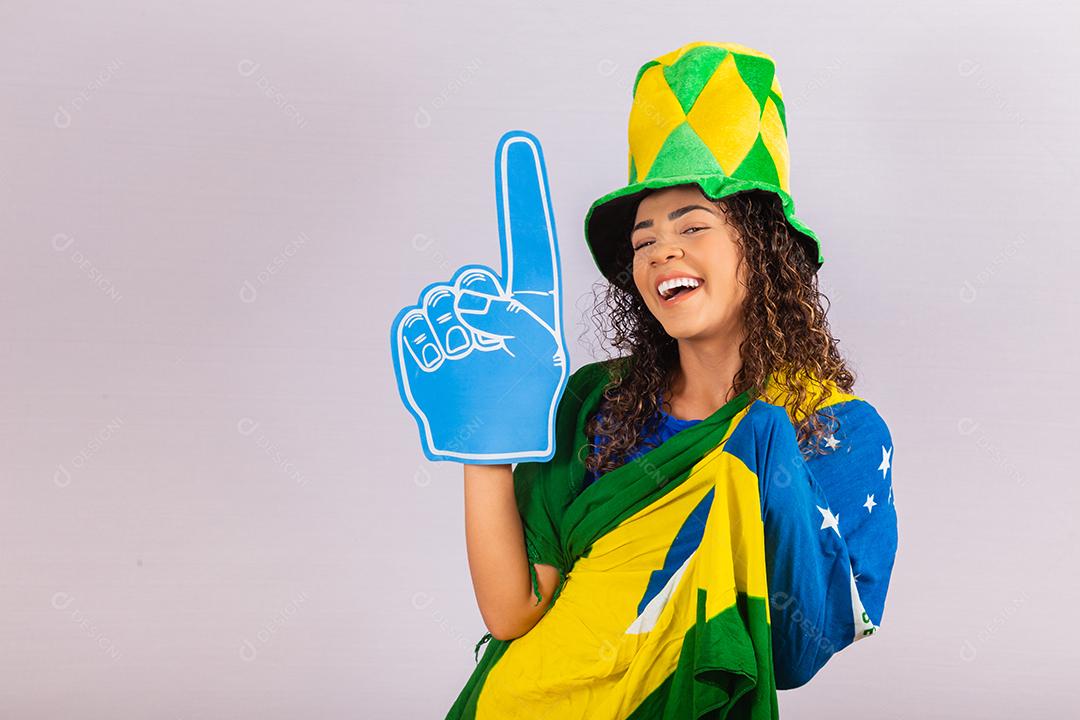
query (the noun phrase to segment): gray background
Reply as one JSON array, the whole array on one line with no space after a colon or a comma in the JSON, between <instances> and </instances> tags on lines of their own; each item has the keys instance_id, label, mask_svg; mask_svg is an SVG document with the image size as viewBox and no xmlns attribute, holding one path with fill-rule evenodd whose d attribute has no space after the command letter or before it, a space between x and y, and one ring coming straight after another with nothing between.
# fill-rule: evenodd
<instances>
[{"instance_id":1,"label":"gray background","mask_svg":"<svg viewBox=\"0 0 1080 720\"><path fill-rule=\"evenodd\" d=\"M796 209L823 240L832 326L860 379L856 391L876 406L893 430L900 548L881 634L840 653L807 687L780 695L784 716L804 718L1055 717L1076 696L1076 487L1076 246L1078 14L1067 2L861 3L507 4L129 2L95 4L7 2L0 5L0 218L4 255L0 288L0 718L441 718L473 668L473 646L483 633L464 553L461 465L425 461L414 422L397 397L387 340L391 320L428 283L449 278L462 263L499 264L492 159L504 131L527 128L543 141L560 235L571 367L600 356L581 336L597 273L583 244L581 225L590 202L626 181L626 122L634 73L642 62L695 40L736 41L773 54L787 103Z\"/></svg>"}]
</instances>

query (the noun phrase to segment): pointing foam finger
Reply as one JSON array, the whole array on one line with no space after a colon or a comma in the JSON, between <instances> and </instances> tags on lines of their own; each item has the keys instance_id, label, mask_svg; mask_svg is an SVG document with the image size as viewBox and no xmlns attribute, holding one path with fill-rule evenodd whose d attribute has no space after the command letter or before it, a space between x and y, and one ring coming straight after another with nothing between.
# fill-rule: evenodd
<instances>
[{"instance_id":1,"label":"pointing foam finger","mask_svg":"<svg viewBox=\"0 0 1080 720\"><path fill-rule=\"evenodd\" d=\"M554 217L540 143L534 136L523 131L515 131L502 136L496 156L496 194L499 211L500 234L503 251L503 269L507 292L516 295L521 292L554 296L558 290L558 258ZM544 318L549 324L554 325L554 318Z\"/></svg>"}]
</instances>

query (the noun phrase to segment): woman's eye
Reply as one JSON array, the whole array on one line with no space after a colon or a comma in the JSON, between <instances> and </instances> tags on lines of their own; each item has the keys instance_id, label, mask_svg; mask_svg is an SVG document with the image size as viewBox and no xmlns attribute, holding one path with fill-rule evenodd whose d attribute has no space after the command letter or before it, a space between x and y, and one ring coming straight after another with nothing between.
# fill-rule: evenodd
<instances>
[{"instance_id":1,"label":"woman's eye","mask_svg":"<svg viewBox=\"0 0 1080 720\"><path fill-rule=\"evenodd\" d=\"M709 228L705 226L693 226L686 229L682 232L687 233L693 230L704 230ZM647 241L633 247L634 252L652 243L654 241Z\"/></svg>"}]
</instances>

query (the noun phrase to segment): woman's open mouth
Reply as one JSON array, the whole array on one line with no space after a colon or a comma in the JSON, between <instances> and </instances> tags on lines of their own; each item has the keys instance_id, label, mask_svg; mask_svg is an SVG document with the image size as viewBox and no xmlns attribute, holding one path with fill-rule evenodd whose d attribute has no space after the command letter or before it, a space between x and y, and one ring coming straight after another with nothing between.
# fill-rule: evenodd
<instances>
[{"instance_id":1,"label":"woman's open mouth","mask_svg":"<svg viewBox=\"0 0 1080 720\"><path fill-rule=\"evenodd\" d=\"M705 281L694 280L696 284L692 285L688 283L679 285L658 293L661 304L667 306L683 302L689 297L699 292Z\"/></svg>"}]
</instances>

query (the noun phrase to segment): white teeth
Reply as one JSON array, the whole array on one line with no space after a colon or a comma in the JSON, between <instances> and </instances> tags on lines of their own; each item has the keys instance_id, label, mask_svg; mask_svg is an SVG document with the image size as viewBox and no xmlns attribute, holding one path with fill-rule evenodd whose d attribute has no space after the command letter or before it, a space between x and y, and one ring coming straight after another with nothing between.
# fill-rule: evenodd
<instances>
[{"instance_id":1,"label":"white teeth","mask_svg":"<svg viewBox=\"0 0 1080 720\"><path fill-rule=\"evenodd\" d=\"M682 287L697 288L701 283L701 281L687 277L678 277L663 282L658 285L657 290L661 297L666 299L669 297L668 293L675 288Z\"/></svg>"}]
</instances>

